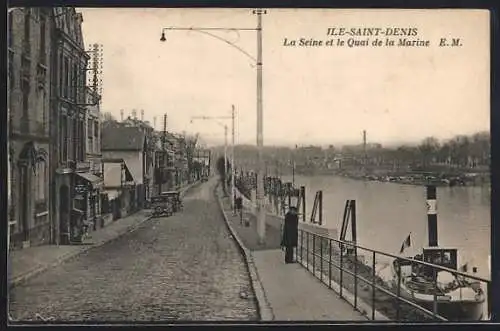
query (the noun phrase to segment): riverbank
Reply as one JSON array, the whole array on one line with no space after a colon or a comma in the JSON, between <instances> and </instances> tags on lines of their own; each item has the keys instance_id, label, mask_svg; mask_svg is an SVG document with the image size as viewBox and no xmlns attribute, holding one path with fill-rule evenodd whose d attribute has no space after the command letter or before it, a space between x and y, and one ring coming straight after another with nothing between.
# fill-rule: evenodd
<instances>
[{"instance_id":1,"label":"riverbank","mask_svg":"<svg viewBox=\"0 0 500 331\"><path fill-rule=\"evenodd\" d=\"M376 289L374 294L371 287L372 282L386 290L396 294L392 284L380 277L379 273L383 266L377 265L375 272L360 254L357 259L352 255L340 254L340 248L332 241L331 246L328 238L337 238L333 232L308 223L299 222L299 244L297 250L297 261L306 269L341 296L352 305L354 305L354 297L357 297L356 302L357 309L370 319L374 307L375 313L374 320L385 319L407 321L432 321L433 319L412 307L397 300L384 292ZM279 230L284 217L271 212L271 208L266 208L268 213L267 224ZM243 191L239 191L246 199L248 204L250 199L246 195L248 190L242 187ZM312 233L323 235L314 240ZM344 272L340 271L336 266L343 265ZM361 277L367 279L369 283L362 282ZM328 261L333 262L330 268ZM355 280L354 273L358 276Z\"/></svg>"},{"instance_id":2,"label":"riverbank","mask_svg":"<svg viewBox=\"0 0 500 331\"><path fill-rule=\"evenodd\" d=\"M423 171L414 170L404 171L395 171L384 169L371 169L367 172L360 169L333 169L328 171L323 171L319 170L305 173L298 171L294 174L308 177L318 175L327 175L344 177L356 180L384 182L418 186L429 185L433 185L443 187L466 186L485 186L491 183L490 173L484 171L474 172L462 170L452 170L445 171L441 170Z\"/></svg>"}]
</instances>

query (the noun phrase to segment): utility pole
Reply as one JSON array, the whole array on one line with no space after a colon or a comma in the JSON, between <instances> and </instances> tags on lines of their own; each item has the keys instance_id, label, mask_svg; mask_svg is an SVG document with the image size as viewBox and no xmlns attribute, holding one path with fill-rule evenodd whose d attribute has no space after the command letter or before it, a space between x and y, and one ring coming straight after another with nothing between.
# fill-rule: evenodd
<instances>
[{"instance_id":1,"label":"utility pole","mask_svg":"<svg viewBox=\"0 0 500 331\"><path fill-rule=\"evenodd\" d=\"M258 158L258 165L256 189L257 211L257 230L260 244L265 244L266 226L266 217L264 207L263 184L263 144L264 146L263 137L263 86L262 71L263 67L262 50L262 15L267 13L266 11L261 9L257 9L253 11L257 16L257 136Z\"/></svg>"},{"instance_id":2,"label":"utility pole","mask_svg":"<svg viewBox=\"0 0 500 331\"><path fill-rule=\"evenodd\" d=\"M235 107L236 106L232 105L232 116L231 114L232 120L232 150L231 155L232 153L231 168L231 195L232 209L235 210L235 203L234 199L235 191L235 170L236 168L234 155L235 153Z\"/></svg>"}]
</instances>

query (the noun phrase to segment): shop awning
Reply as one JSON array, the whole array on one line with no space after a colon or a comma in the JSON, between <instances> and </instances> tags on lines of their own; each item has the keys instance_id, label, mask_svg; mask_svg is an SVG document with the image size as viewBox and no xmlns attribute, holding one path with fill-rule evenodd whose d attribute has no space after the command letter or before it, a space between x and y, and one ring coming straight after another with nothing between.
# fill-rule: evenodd
<instances>
[{"instance_id":1,"label":"shop awning","mask_svg":"<svg viewBox=\"0 0 500 331\"><path fill-rule=\"evenodd\" d=\"M103 181L102 178L99 177L90 173L82 172L83 173L77 172L76 175L85 180L91 184L93 188L97 188L101 186Z\"/></svg>"},{"instance_id":2,"label":"shop awning","mask_svg":"<svg viewBox=\"0 0 500 331\"><path fill-rule=\"evenodd\" d=\"M108 190L104 191L108 196L108 200L113 200L117 198L120 194L121 193L117 190Z\"/></svg>"}]
</instances>

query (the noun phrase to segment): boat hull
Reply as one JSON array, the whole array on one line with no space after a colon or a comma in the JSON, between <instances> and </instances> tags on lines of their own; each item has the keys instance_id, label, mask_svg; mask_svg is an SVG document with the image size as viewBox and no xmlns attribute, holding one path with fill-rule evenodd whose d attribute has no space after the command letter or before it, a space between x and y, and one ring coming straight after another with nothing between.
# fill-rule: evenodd
<instances>
[{"instance_id":1,"label":"boat hull","mask_svg":"<svg viewBox=\"0 0 500 331\"><path fill-rule=\"evenodd\" d=\"M480 321L483 317L483 307L482 302L450 301L452 302L438 302L437 308L437 312L440 316L445 317L449 321ZM417 304L430 311L433 311L434 307L433 302L417 300L413 300Z\"/></svg>"},{"instance_id":2,"label":"boat hull","mask_svg":"<svg viewBox=\"0 0 500 331\"><path fill-rule=\"evenodd\" d=\"M437 314L445 318L449 321L478 321L483 319L485 298L484 297L480 300L475 301L467 300L457 300L447 301L437 300ZM416 304L429 311L434 312L434 297L428 295L429 299L415 297L414 292L404 285L404 281L400 285L400 295L406 299ZM397 275L392 267L393 275L393 285L396 290L397 287Z\"/></svg>"}]
</instances>

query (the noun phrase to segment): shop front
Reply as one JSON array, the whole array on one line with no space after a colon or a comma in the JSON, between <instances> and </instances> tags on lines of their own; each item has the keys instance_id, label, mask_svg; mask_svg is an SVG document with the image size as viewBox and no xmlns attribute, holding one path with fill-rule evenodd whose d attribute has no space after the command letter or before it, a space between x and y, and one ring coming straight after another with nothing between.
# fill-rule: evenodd
<instances>
[{"instance_id":1,"label":"shop front","mask_svg":"<svg viewBox=\"0 0 500 331\"><path fill-rule=\"evenodd\" d=\"M77 242L81 241L82 234L92 231L97 229L98 226L101 227L100 212L100 194L102 187L102 179L99 177L87 172L75 172L73 207L71 218L71 242Z\"/></svg>"}]
</instances>

